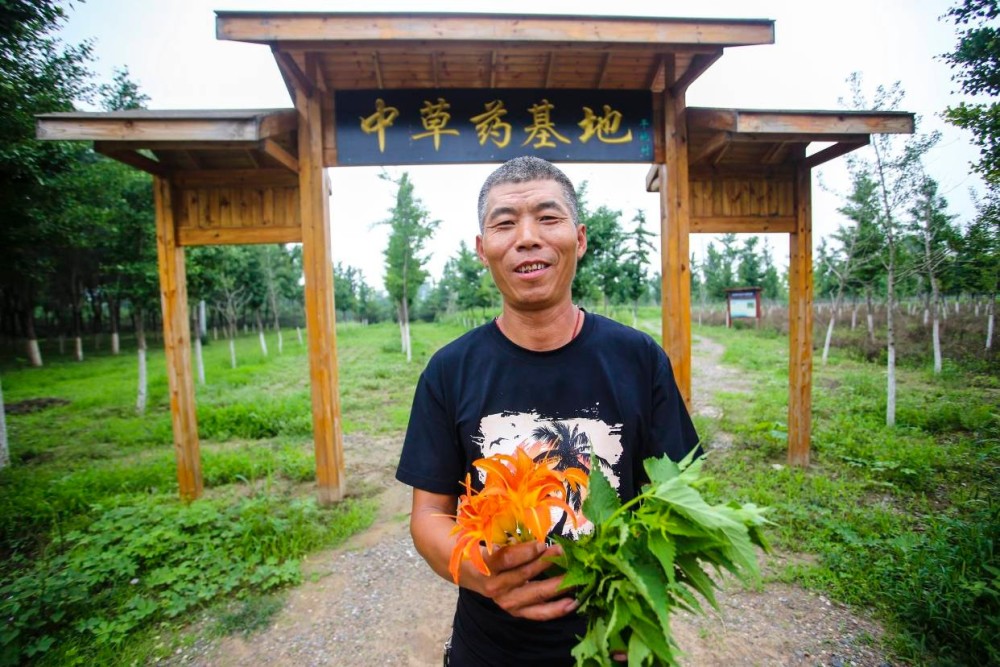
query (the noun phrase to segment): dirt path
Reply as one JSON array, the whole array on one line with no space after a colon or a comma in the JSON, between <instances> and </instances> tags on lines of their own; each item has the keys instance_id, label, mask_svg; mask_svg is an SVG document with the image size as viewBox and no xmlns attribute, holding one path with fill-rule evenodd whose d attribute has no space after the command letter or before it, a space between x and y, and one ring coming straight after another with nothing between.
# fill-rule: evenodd
<instances>
[{"instance_id":1,"label":"dirt path","mask_svg":"<svg viewBox=\"0 0 1000 667\"><path fill-rule=\"evenodd\" d=\"M440 664L441 646L449 633L456 594L454 587L434 575L414 550L406 527L410 491L392 480L400 443L394 439L346 438L345 445L349 479L381 487L381 511L373 527L339 549L314 555L305 565L305 583L289 593L287 602L270 629L247 638L231 637L207 646L198 646L177 657L180 663L216 667L255 665L295 666L326 665L431 667ZM819 596L789 585L768 584L762 592L748 591L728 582L719 598L722 613L702 618L674 617L674 635L688 656L683 663L692 667L724 666L803 665L880 667L887 664L877 648L878 626ZM722 414L711 401L716 391L750 391L747 383L719 363L723 347L707 339L694 338L694 411L715 419ZM708 449L724 449L732 443L727 434L716 433ZM777 556L770 565L781 563Z\"/></svg>"}]
</instances>

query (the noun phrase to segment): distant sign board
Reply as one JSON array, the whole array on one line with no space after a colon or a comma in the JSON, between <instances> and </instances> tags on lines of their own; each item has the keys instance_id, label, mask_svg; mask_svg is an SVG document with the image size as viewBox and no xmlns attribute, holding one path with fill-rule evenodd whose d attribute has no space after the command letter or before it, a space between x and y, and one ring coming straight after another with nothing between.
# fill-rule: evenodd
<instances>
[{"instance_id":1,"label":"distant sign board","mask_svg":"<svg viewBox=\"0 0 1000 667\"><path fill-rule=\"evenodd\" d=\"M732 318L757 318L757 292L751 291L745 292L729 292L730 306L730 314Z\"/></svg>"},{"instance_id":2,"label":"distant sign board","mask_svg":"<svg viewBox=\"0 0 1000 667\"><path fill-rule=\"evenodd\" d=\"M384 165L495 162L529 154L555 161L600 162L648 162L653 159L652 94L648 91L543 89L412 89L388 90L338 91L334 95L337 160L340 165Z\"/></svg>"}]
</instances>

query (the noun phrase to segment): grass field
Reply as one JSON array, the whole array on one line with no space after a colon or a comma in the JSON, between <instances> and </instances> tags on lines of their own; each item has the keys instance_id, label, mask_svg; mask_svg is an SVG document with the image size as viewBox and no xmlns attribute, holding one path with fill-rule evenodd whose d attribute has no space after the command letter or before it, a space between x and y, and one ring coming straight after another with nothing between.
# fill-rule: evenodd
<instances>
[{"instance_id":1,"label":"grass field","mask_svg":"<svg viewBox=\"0 0 1000 667\"><path fill-rule=\"evenodd\" d=\"M255 335L237 340L238 368L230 369L227 346L221 341L206 346L206 385L196 387L206 498L189 506L178 502L162 352L150 350L150 405L145 417L135 416L135 357L92 354L82 363L58 360L50 349L43 369L29 369L15 359L0 363L13 463L0 473L0 614L11 621L0 627L0 664L140 664L171 651L193 618L217 633L250 631L280 607L280 590L300 580L299 560L307 553L335 544L372 522L375 501L362 493L329 510L314 503L310 405L305 349L286 331L284 352L262 356ZM1000 532L1000 377L951 365L938 378L919 368L901 368L897 427L884 427L884 370L848 349L836 349L829 364L814 371L813 465L807 472L784 466L788 340L774 332L703 327L694 332L726 345L725 362L738 367L754 388L750 395L721 393L722 421L698 420L708 440L721 429L735 435L732 447L709 456L710 494L719 499L751 501L773 507L772 538L780 550L816 555L777 576L820 590L841 601L873 609L888 626L894 656L916 664L1000 664L1000 560L994 547ZM431 352L463 331L459 325L413 323L414 361L408 364L399 352L398 329L392 324L337 327L343 422L347 434L402 435L416 378ZM640 311L640 326L658 329L658 311Z\"/></svg>"}]
</instances>

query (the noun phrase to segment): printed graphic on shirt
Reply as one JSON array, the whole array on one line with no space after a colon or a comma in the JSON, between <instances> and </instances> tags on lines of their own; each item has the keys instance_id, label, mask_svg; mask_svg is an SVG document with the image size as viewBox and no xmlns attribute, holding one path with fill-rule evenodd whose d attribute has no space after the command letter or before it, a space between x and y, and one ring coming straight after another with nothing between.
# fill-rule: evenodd
<instances>
[{"instance_id":1,"label":"printed graphic on shirt","mask_svg":"<svg viewBox=\"0 0 1000 667\"><path fill-rule=\"evenodd\" d=\"M520 447L535 460L555 459L558 471L575 466L589 472L591 452L614 488L619 489L620 481L613 468L622 457L621 424L611 425L599 419L582 417L567 419L554 419L533 412L521 413L500 413L485 416L481 421L478 442L484 458L498 454L512 455ZM585 496L571 490L566 500L576 513L579 527L575 529L572 521L567 521L563 510L552 509L553 533L575 537L592 531L592 524L584 520L580 510ZM480 482L484 481L485 473L480 471Z\"/></svg>"}]
</instances>

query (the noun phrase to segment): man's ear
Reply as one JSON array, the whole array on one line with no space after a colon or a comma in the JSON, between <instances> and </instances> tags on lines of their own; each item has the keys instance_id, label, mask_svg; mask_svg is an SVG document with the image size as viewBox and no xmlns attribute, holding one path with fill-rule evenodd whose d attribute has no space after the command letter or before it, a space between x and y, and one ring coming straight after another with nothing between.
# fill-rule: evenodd
<instances>
[{"instance_id":1,"label":"man's ear","mask_svg":"<svg viewBox=\"0 0 1000 667\"><path fill-rule=\"evenodd\" d=\"M488 267L489 265L484 253L483 249L482 240L482 234L476 236L476 240L475 244L476 248L476 252L478 256L480 261L484 267Z\"/></svg>"},{"instance_id":2,"label":"man's ear","mask_svg":"<svg viewBox=\"0 0 1000 667\"><path fill-rule=\"evenodd\" d=\"M578 242L577 257L578 260L582 259L585 253L587 248L586 225L581 224L577 226L577 238Z\"/></svg>"}]
</instances>

